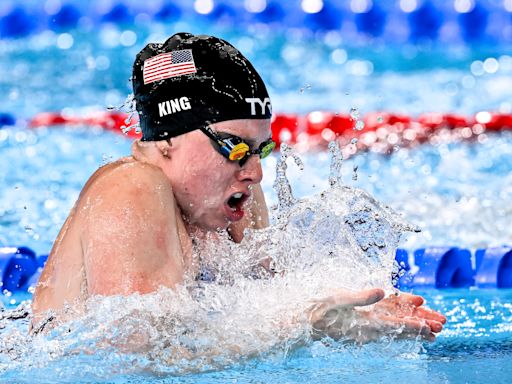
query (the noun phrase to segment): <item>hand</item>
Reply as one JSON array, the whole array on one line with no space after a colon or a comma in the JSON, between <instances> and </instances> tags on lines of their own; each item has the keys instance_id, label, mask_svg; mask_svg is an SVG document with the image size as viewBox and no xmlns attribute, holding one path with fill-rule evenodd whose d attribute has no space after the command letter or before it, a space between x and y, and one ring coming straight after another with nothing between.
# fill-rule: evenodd
<instances>
[{"instance_id":1,"label":"hand","mask_svg":"<svg viewBox=\"0 0 512 384\"><path fill-rule=\"evenodd\" d=\"M344 290L317 302L310 310L310 319L313 329L313 337L318 339L327 336L336 339L347 339L362 343L377 339L383 336L389 335L399 338L412 338L419 337L431 341L435 339L434 333L440 332L447 319L439 313L421 306L424 301L422 297L403 293L397 296L393 295L384 300L384 291L380 289L372 289L367 291L353 292ZM363 307L376 304L372 307Z\"/></svg>"},{"instance_id":2,"label":"hand","mask_svg":"<svg viewBox=\"0 0 512 384\"><path fill-rule=\"evenodd\" d=\"M425 300L420 296L404 293L397 295L391 295L375 304L374 308L375 314L378 318L386 322L391 326L399 324L403 325L403 336L414 337L420 335L425 339L431 341L435 340L435 333L440 333L446 321L445 316L438 312L422 306Z\"/></svg>"}]
</instances>

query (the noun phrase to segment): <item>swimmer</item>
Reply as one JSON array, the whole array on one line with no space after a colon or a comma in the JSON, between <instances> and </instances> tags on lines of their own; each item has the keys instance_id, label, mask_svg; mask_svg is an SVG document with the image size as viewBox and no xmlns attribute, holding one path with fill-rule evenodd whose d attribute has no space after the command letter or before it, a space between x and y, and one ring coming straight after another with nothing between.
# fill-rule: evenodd
<instances>
[{"instance_id":1,"label":"swimmer","mask_svg":"<svg viewBox=\"0 0 512 384\"><path fill-rule=\"evenodd\" d=\"M84 314L86 298L95 295L123 295L151 293L163 287L174 288L183 282L185 274L198 267L193 261L193 238L199 238L225 230L234 242L241 242L245 228L260 229L269 225L268 211L260 184L263 176L260 162L271 153L275 145L271 138L270 120L272 111L269 96L263 81L250 62L231 44L216 37L177 33L162 44L149 44L137 55L133 68L133 89L143 137L133 143L131 156L119 159L98 169L87 182L57 237L34 294L33 303L33 325L35 330L47 325L48 312L52 312L59 322ZM422 297L404 294L385 298L382 289L358 292L333 292L332 296L321 299L311 307L309 314L316 338L325 335L362 341L374 339L396 329L403 329L402 335L432 340L441 329L445 319L441 314L423 307ZM365 319L354 334L346 333L343 322L347 314Z\"/></svg>"}]
</instances>

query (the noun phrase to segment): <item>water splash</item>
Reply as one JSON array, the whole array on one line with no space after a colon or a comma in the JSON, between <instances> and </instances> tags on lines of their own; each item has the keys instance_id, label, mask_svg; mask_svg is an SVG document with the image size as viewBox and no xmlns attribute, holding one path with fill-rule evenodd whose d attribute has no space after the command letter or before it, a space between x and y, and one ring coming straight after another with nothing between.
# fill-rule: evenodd
<instances>
[{"instance_id":1,"label":"water splash","mask_svg":"<svg viewBox=\"0 0 512 384\"><path fill-rule=\"evenodd\" d=\"M122 103L116 106L114 105L109 105L105 108L110 111L115 111L113 110L129 113L135 111L135 100L134 95L135 94L131 93L125 99Z\"/></svg>"},{"instance_id":2,"label":"water splash","mask_svg":"<svg viewBox=\"0 0 512 384\"><path fill-rule=\"evenodd\" d=\"M328 149L331 155L331 159L329 181L329 185L332 187L336 185L341 185L342 181L341 174L343 158L343 155L340 149L337 141L331 141L328 145Z\"/></svg>"},{"instance_id":3,"label":"water splash","mask_svg":"<svg viewBox=\"0 0 512 384\"><path fill-rule=\"evenodd\" d=\"M147 371L159 374L176 374L217 369L242 363L254 357L264 358L269 354L283 358L297 346L311 344L311 328L307 314L312 302L330 296L335 289L358 290L378 286L392 292L391 277L395 250L402 232L410 228L399 216L379 203L364 191L341 185L342 155L336 144L331 144L331 187L319 194L298 199L294 196L286 172L289 157L302 169L303 163L289 146L283 144L281 157L276 166L275 188L279 199L274 225L260 231L248 231L242 243L235 244L219 233L194 241L194 264L214 278L197 280L195 273L188 273L183 283L174 290L163 288L153 294L89 298L85 317L56 326L47 333L31 337L17 327L3 333L0 356L0 370L25 371L40 367L47 376L49 369L77 378L76 364L87 362L86 367L78 374L88 378L114 371L125 373Z\"/></svg>"},{"instance_id":4,"label":"water splash","mask_svg":"<svg viewBox=\"0 0 512 384\"><path fill-rule=\"evenodd\" d=\"M117 106L111 105L107 106L107 110L111 111L115 110L120 112L127 113L128 115L124 122L125 124L120 127L123 134L128 134L133 129L135 133L139 134L141 131L140 123L137 121L132 123L133 118L137 115L136 105L136 101L133 92L126 97L123 103Z\"/></svg>"},{"instance_id":5,"label":"water splash","mask_svg":"<svg viewBox=\"0 0 512 384\"><path fill-rule=\"evenodd\" d=\"M294 159L296 165L302 170L304 166L302 161L299 156L295 153L291 147L284 143L282 143L280 149L281 156L276 165L276 178L273 186L278 198L278 211L284 211L292 206L296 200L293 195L291 185L286 175L287 163L288 158L291 157Z\"/></svg>"}]
</instances>

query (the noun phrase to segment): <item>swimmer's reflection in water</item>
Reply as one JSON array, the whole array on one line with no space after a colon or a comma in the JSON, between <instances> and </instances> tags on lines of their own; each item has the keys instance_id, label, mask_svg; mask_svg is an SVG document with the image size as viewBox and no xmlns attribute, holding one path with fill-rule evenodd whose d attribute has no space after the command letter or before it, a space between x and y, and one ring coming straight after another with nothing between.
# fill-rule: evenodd
<instances>
[{"instance_id":1,"label":"swimmer's reflection in water","mask_svg":"<svg viewBox=\"0 0 512 384\"><path fill-rule=\"evenodd\" d=\"M149 44L137 55L133 69L133 89L143 137L133 143L131 156L122 158L98 169L87 182L57 237L33 297L34 330L46 329L47 325L39 323L50 310L57 314L56 321L66 321L68 316L62 314L65 308L73 307L73 316L85 311L84 302L93 295L123 295L151 293L164 286L173 289L183 283L185 274L199 275L203 281L215 278L193 263L192 238L203 238L212 232L227 231L233 243L241 242L246 228L259 229L269 226L268 211L260 184L263 176L260 162L274 149L270 128L271 110L270 99L263 81L250 62L228 42L214 37L178 33L162 44ZM381 288L357 292L334 290L330 296L319 299L307 310L315 338L326 336L366 342L401 328L401 336L433 340L445 321L444 316L422 306L424 300L418 296L402 294L385 298ZM353 319L362 319L357 327L346 327Z\"/></svg>"}]
</instances>

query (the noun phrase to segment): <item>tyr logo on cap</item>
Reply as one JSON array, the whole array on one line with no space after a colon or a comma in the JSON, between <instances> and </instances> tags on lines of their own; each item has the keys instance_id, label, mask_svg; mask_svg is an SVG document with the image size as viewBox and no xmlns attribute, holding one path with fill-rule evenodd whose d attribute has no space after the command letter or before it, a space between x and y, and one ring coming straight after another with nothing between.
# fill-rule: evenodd
<instances>
[{"instance_id":1,"label":"tyr logo on cap","mask_svg":"<svg viewBox=\"0 0 512 384\"><path fill-rule=\"evenodd\" d=\"M267 97L262 100L259 98L245 98L246 102L251 104L251 115L253 116L257 114L256 107L256 103L257 105L258 103L261 108L261 115L265 115L265 108L268 104L269 112L272 113L272 109L270 101L271 100Z\"/></svg>"}]
</instances>

